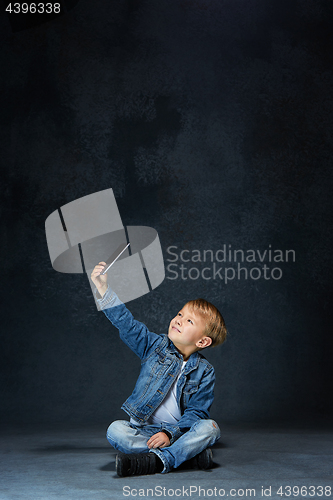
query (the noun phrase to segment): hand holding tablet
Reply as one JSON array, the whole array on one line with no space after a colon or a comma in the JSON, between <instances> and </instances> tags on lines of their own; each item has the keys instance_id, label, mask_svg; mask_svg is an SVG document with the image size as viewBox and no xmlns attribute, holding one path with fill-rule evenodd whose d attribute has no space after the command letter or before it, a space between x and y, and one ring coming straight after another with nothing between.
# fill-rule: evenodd
<instances>
[{"instance_id":1,"label":"hand holding tablet","mask_svg":"<svg viewBox=\"0 0 333 500\"><path fill-rule=\"evenodd\" d=\"M126 244L122 243L110 257L106 262L102 261L97 265L95 267L91 275L91 279L97 288L100 295L103 296L107 289L107 272L129 246L130 243Z\"/></svg>"}]
</instances>

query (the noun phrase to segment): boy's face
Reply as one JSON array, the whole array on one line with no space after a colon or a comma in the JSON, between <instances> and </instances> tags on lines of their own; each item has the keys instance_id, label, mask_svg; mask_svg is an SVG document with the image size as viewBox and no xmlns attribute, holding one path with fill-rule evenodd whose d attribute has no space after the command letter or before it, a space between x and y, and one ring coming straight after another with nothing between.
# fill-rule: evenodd
<instances>
[{"instance_id":1,"label":"boy's face","mask_svg":"<svg viewBox=\"0 0 333 500\"><path fill-rule=\"evenodd\" d=\"M204 335L205 325L205 321L200 315L189 309L189 308L186 304L182 309L170 323L168 332L168 336L181 353L187 356L199 348L206 347L205 341L202 343L202 339L209 339Z\"/></svg>"}]
</instances>

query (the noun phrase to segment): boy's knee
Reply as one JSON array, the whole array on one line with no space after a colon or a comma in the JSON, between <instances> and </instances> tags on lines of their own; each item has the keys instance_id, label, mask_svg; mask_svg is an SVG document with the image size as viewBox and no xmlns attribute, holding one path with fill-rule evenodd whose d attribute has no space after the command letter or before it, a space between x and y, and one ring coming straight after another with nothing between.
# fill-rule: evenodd
<instances>
[{"instance_id":1,"label":"boy's knee","mask_svg":"<svg viewBox=\"0 0 333 500\"><path fill-rule=\"evenodd\" d=\"M214 440L214 442L220 438L220 430L218 425L215 420L208 419L206 420L200 420L198 424L201 433L203 433L207 435L208 438L209 436L213 442Z\"/></svg>"},{"instance_id":2,"label":"boy's knee","mask_svg":"<svg viewBox=\"0 0 333 500\"><path fill-rule=\"evenodd\" d=\"M217 440L220 438L220 429L217 423L213 420L209 420L210 423L212 427L212 434L216 441Z\"/></svg>"},{"instance_id":3,"label":"boy's knee","mask_svg":"<svg viewBox=\"0 0 333 500\"><path fill-rule=\"evenodd\" d=\"M109 442L110 440L114 441L119 434L123 432L124 425L124 421L120 420L118 420L113 422L109 425L106 435Z\"/></svg>"}]
</instances>

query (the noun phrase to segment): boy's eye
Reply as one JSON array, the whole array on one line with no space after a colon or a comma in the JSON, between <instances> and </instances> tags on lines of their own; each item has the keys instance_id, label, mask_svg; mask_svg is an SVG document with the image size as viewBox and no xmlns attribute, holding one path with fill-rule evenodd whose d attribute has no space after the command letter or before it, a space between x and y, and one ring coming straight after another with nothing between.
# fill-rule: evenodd
<instances>
[{"instance_id":1,"label":"boy's eye","mask_svg":"<svg viewBox=\"0 0 333 500\"><path fill-rule=\"evenodd\" d=\"M188 321L193 324L193 322L190 318Z\"/></svg>"}]
</instances>

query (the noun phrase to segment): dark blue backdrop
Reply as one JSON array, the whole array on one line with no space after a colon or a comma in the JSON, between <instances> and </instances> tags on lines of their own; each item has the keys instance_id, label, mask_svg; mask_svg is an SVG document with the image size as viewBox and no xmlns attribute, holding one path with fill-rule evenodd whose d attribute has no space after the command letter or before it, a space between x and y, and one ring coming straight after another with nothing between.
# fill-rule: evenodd
<instances>
[{"instance_id":1,"label":"dark blue backdrop","mask_svg":"<svg viewBox=\"0 0 333 500\"><path fill-rule=\"evenodd\" d=\"M118 338L116 331L96 309L85 276L55 273L50 265L44 230L45 218L60 206L79 197L113 187L124 225L148 225L158 230L167 266L170 246L177 247L178 265L198 268L186 280L167 271L165 282L151 293L127 304L134 315L154 331L165 332L170 320L187 299L202 297L213 302L224 315L230 335L225 345L207 352L217 371L216 399L211 413L219 422L319 418L332 417L331 259L333 62L332 25L332 3L328 0L190 0L94 1L81 0L70 12L48 23L13 33L5 12L0 15L1 115L1 321L1 417L4 422L107 422L124 415L119 408L134 386L140 362ZM295 262L265 262L267 266L281 268L281 279L250 278L226 280L213 275L213 262L181 262L181 250L221 250L225 246L232 249L295 250ZM246 262L247 271L264 263ZM215 262L217 268L237 265Z\"/></svg>"}]
</instances>

